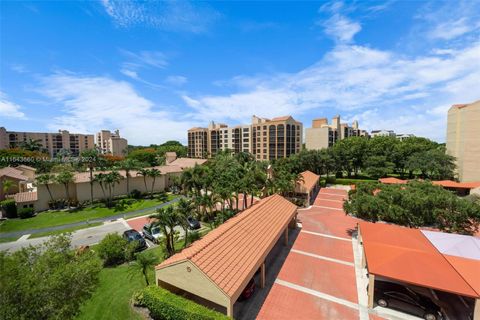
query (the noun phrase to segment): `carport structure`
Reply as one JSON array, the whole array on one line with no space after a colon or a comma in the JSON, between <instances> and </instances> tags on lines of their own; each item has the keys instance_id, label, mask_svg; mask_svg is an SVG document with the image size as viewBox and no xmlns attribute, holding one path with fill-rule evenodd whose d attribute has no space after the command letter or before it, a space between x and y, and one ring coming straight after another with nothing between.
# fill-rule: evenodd
<instances>
[{"instance_id":1,"label":"carport structure","mask_svg":"<svg viewBox=\"0 0 480 320\"><path fill-rule=\"evenodd\" d=\"M320 188L319 183L320 176L308 170L301 173L300 174L301 179L296 183L295 190L295 198L305 199L305 206L308 206L312 204Z\"/></svg>"},{"instance_id":2,"label":"carport structure","mask_svg":"<svg viewBox=\"0 0 480 320\"><path fill-rule=\"evenodd\" d=\"M363 243L363 265L367 267L369 276L368 299L369 308L373 308L375 279L381 278L385 279L449 293L463 297L472 298L475 302L473 320L480 320L480 239L475 237L415 229L380 223L359 222L358 228L360 243Z\"/></svg>"},{"instance_id":3,"label":"carport structure","mask_svg":"<svg viewBox=\"0 0 480 320\"><path fill-rule=\"evenodd\" d=\"M259 269L260 271L260 288L265 286L265 258L283 234L287 244L289 225L295 225L297 207L287 200L279 195L273 195L259 201L251 207L238 214L201 239L179 253L171 257L156 267L156 279L158 285L173 291L179 290L226 308L228 316L233 317L233 306L248 283Z\"/></svg>"}]
</instances>

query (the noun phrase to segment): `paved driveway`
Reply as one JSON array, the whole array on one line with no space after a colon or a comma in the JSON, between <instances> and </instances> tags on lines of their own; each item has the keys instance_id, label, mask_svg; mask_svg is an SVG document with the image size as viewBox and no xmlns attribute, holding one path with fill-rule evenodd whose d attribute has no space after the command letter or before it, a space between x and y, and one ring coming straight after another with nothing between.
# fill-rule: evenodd
<instances>
[{"instance_id":1,"label":"paved driveway","mask_svg":"<svg viewBox=\"0 0 480 320\"><path fill-rule=\"evenodd\" d=\"M369 316L365 308L359 307L359 298L356 279L355 258L352 241L352 233L355 229L357 220L346 215L343 210L343 200L347 198L347 191L330 188L322 188L316 198L313 206L307 209L300 209L298 217L302 228L277 278L258 315L258 319L278 320L296 319L300 320L321 319L335 320L354 319L368 320Z\"/></svg>"}]
</instances>

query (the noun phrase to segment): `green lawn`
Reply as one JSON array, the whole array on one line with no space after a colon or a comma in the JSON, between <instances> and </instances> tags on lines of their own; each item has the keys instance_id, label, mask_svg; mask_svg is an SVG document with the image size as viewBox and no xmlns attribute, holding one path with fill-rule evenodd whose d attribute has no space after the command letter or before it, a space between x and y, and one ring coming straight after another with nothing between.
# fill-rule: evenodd
<instances>
[{"instance_id":1,"label":"green lawn","mask_svg":"<svg viewBox=\"0 0 480 320\"><path fill-rule=\"evenodd\" d=\"M5 238L0 238L0 243L3 243L16 241L21 237L7 237Z\"/></svg>"},{"instance_id":2,"label":"green lawn","mask_svg":"<svg viewBox=\"0 0 480 320\"><path fill-rule=\"evenodd\" d=\"M0 225L0 233L25 230L30 229L39 229L47 227L56 226L99 218L106 217L137 210L144 209L161 204L163 202L156 199L140 199L142 200L137 200L132 204L120 210L115 208L107 208L102 204L98 204L76 211L51 211L40 213L34 217L26 219L11 219L3 221ZM175 195L168 195L168 201L176 197Z\"/></svg>"},{"instance_id":3,"label":"green lawn","mask_svg":"<svg viewBox=\"0 0 480 320\"><path fill-rule=\"evenodd\" d=\"M93 319L98 320L139 320L143 318L132 309L130 305L130 299L135 291L146 286L143 276L138 272L132 274L128 265L125 264L120 266L112 268L104 268L100 274L100 283L97 289L89 300L82 306L80 314L76 320L89 320ZM142 254L152 254L157 257L159 264L164 258L164 253L161 246L145 250ZM154 271L152 267L148 274L150 283L155 283ZM183 247L183 240L178 240L175 245L178 253ZM202 236L209 232L211 230L206 230L202 232ZM95 246L91 246L91 250L95 250Z\"/></svg>"},{"instance_id":4,"label":"green lawn","mask_svg":"<svg viewBox=\"0 0 480 320\"><path fill-rule=\"evenodd\" d=\"M82 229L89 228L101 225L103 224L102 222L98 222L96 223L92 223L79 226L75 227L67 228L59 230L47 232L42 232L29 235L29 239L43 237L48 236L57 235L69 232L73 232Z\"/></svg>"}]
</instances>

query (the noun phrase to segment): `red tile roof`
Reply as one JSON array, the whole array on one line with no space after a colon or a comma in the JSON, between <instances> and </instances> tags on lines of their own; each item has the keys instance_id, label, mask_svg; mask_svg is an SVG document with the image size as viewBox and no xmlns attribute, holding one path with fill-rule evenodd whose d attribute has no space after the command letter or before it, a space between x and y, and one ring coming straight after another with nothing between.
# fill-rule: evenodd
<instances>
[{"instance_id":1,"label":"red tile roof","mask_svg":"<svg viewBox=\"0 0 480 320\"><path fill-rule=\"evenodd\" d=\"M464 259L457 264L462 266L457 268L449 262L449 258L440 253L436 247L427 239L419 229L412 229L388 224L360 222L359 226L364 248L369 273L391 279L416 285L476 298L480 297L480 293L474 289L480 282L480 277L478 273L479 262L472 259ZM466 260L468 267L464 265Z\"/></svg>"},{"instance_id":2,"label":"red tile roof","mask_svg":"<svg viewBox=\"0 0 480 320\"><path fill-rule=\"evenodd\" d=\"M190 246L166 260L156 267L157 270L188 260L194 264L222 290L231 297L241 289L241 285L253 275L261 262L273 247L287 225L296 214L297 207L287 200L276 194L261 200L256 204L230 219Z\"/></svg>"},{"instance_id":3,"label":"red tile roof","mask_svg":"<svg viewBox=\"0 0 480 320\"><path fill-rule=\"evenodd\" d=\"M480 187L480 182L458 182L450 180L443 180L439 181L433 181L432 184L437 185L439 185L445 188L451 188L470 189Z\"/></svg>"},{"instance_id":4,"label":"red tile roof","mask_svg":"<svg viewBox=\"0 0 480 320\"><path fill-rule=\"evenodd\" d=\"M271 121L285 121L289 119L290 118L292 117L290 116L282 116L280 117L276 117L271 119Z\"/></svg>"},{"instance_id":5,"label":"red tile roof","mask_svg":"<svg viewBox=\"0 0 480 320\"><path fill-rule=\"evenodd\" d=\"M190 168L195 166L195 164L196 164L200 165L205 163L207 160L207 159L187 158L178 158L166 165L169 166L177 166L183 168Z\"/></svg>"},{"instance_id":6,"label":"red tile roof","mask_svg":"<svg viewBox=\"0 0 480 320\"><path fill-rule=\"evenodd\" d=\"M24 175L23 176L23 172L15 168L11 167L7 167L0 169L0 178L3 177L11 178L13 179L20 180L24 180L24 181L28 180L28 177Z\"/></svg>"},{"instance_id":7,"label":"red tile roof","mask_svg":"<svg viewBox=\"0 0 480 320\"><path fill-rule=\"evenodd\" d=\"M393 177L389 177L385 178L380 178L379 181L380 183L387 184L404 184L408 183L408 180L404 180Z\"/></svg>"},{"instance_id":8,"label":"red tile roof","mask_svg":"<svg viewBox=\"0 0 480 320\"><path fill-rule=\"evenodd\" d=\"M22 193L17 193L13 195L13 197L16 203L34 202L38 200L37 192L20 192Z\"/></svg>"},{"instance_id":9,"label":"red tile roof","mask_svg":"<svg viewBox=\"0 0 480 320\"><path fill-rule=\"evenodd\" d=\"M301 173L300 174L303 179L303 180L298 181L296 187L296 192L302 192L309 193L315 186L318 182L320 176L308 170Z\"/></svg>"}]
</instances>

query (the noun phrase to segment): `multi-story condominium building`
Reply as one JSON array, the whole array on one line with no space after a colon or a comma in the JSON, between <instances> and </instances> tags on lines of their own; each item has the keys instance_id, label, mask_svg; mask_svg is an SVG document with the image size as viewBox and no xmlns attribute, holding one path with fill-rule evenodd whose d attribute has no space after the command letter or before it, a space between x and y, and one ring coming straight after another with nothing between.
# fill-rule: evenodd
<instances>
[{"instance_id":1,"label":"multi-story condominium building","mask_svg":"<svg viewBox=\"0 0 480 320\"><path fill-rule=\"evenodd\" d=\"M396 137L396 133L392 130L372 130L370 134L371 138L380 136L385 137L391 136L389 137Z\"/></svg>"},{"instance_id":2,"label":"multi-story condominium building","mask_svg":"<svg viewBox=\"0 0 480 320\"><path fill-rule=\"evenodd\" d=\"M115 130L113 133L108 130L103 130L98 132L96 136L96 145L100 152L104 154L109 154L115 156L122 156L126 155L128 147L128 143L126 139L120 137L119 130Z\"/></svg>"},{"instance_id":3,"label":"multi-story condominium building","mask_svg":"<svg viewBox=\"0 0 480 320\"><path fill-rule=\"evenodd\" d=\"M480 181L480 100L469 104L462 104L454 105L448 110L447 131L447 138L446 143L447 153L456 158L457 170L459 180L465 182Z\"/></svg>"},{"instance_id":4,"label":"multi-story condominium building","mask_svg":"<svg viewBox=\"0 0 480 320\"><path fill-rule=\"evenodd\" d=\"M72 155L77 156L84 150L94 148L94 136L90 135L71 133L65 130L61 130L57 133L20 132L11 131L7 131L4 127L0 127L0 149L2 149L18 147L22 142L26 142L31 140L36 141L40 144L43 149L53 157L61 150L68 150Z\"/></svg>"},{"instance_id":5,"label":"multi-story condominium building","mask_svg":"<svg viewBox=\"0 0 480 320\"><path fill-rule=\"evenodd\" d=\"M400 140L401 141L402 141L409 138L415 137L415 135L413 134L396 134L396 138Z\"/></svg>"},{"instance_id":6,"label":"multi-story condominium building","mask_svg":"<svg viewBox=\"0 0 480 320\"><path fill-rule=\"evenodd\" d=\"M208 150L208 138L209 128L195 127L188 130L188 157L195 158L206 158L209 153Z\"/></svg>"},{"instance_id":7,"label":"multi-story condominium building","mask_svg":"<svg viewBox=\"0 0 480 320\"><path fill-rule=\"evenodd\" d=\"M369 136L367 132L358 128L358 121L354 121L351 126L345 123L341 123L339 114L332 119L332 124L328 124L327 118L312 119L312 128L306 128L306 138L305 142L307 150L318 150L330 147L336 142L352 136Z\"/></svg>"},{"instance_id":8,"label":"multi-story condominium building","mask_svg":"<svg viewBox=\"0 0 480 320\"><path fill-rule=\"evenodd\" d=\"M218 124L211 122L207 128L193 128L188 131L188 152L189 156L199 158L212 156L219 151L230 150L235 153L246 152L251 153L258 160L266 160L287 157L291 154L297 153L301 150L303 131L303 127L302 123L295 120L290 116L269 119L252 116L252 125L240 125L233 127L229 127L225 124Z\"/></svg>"}]
</instances>

